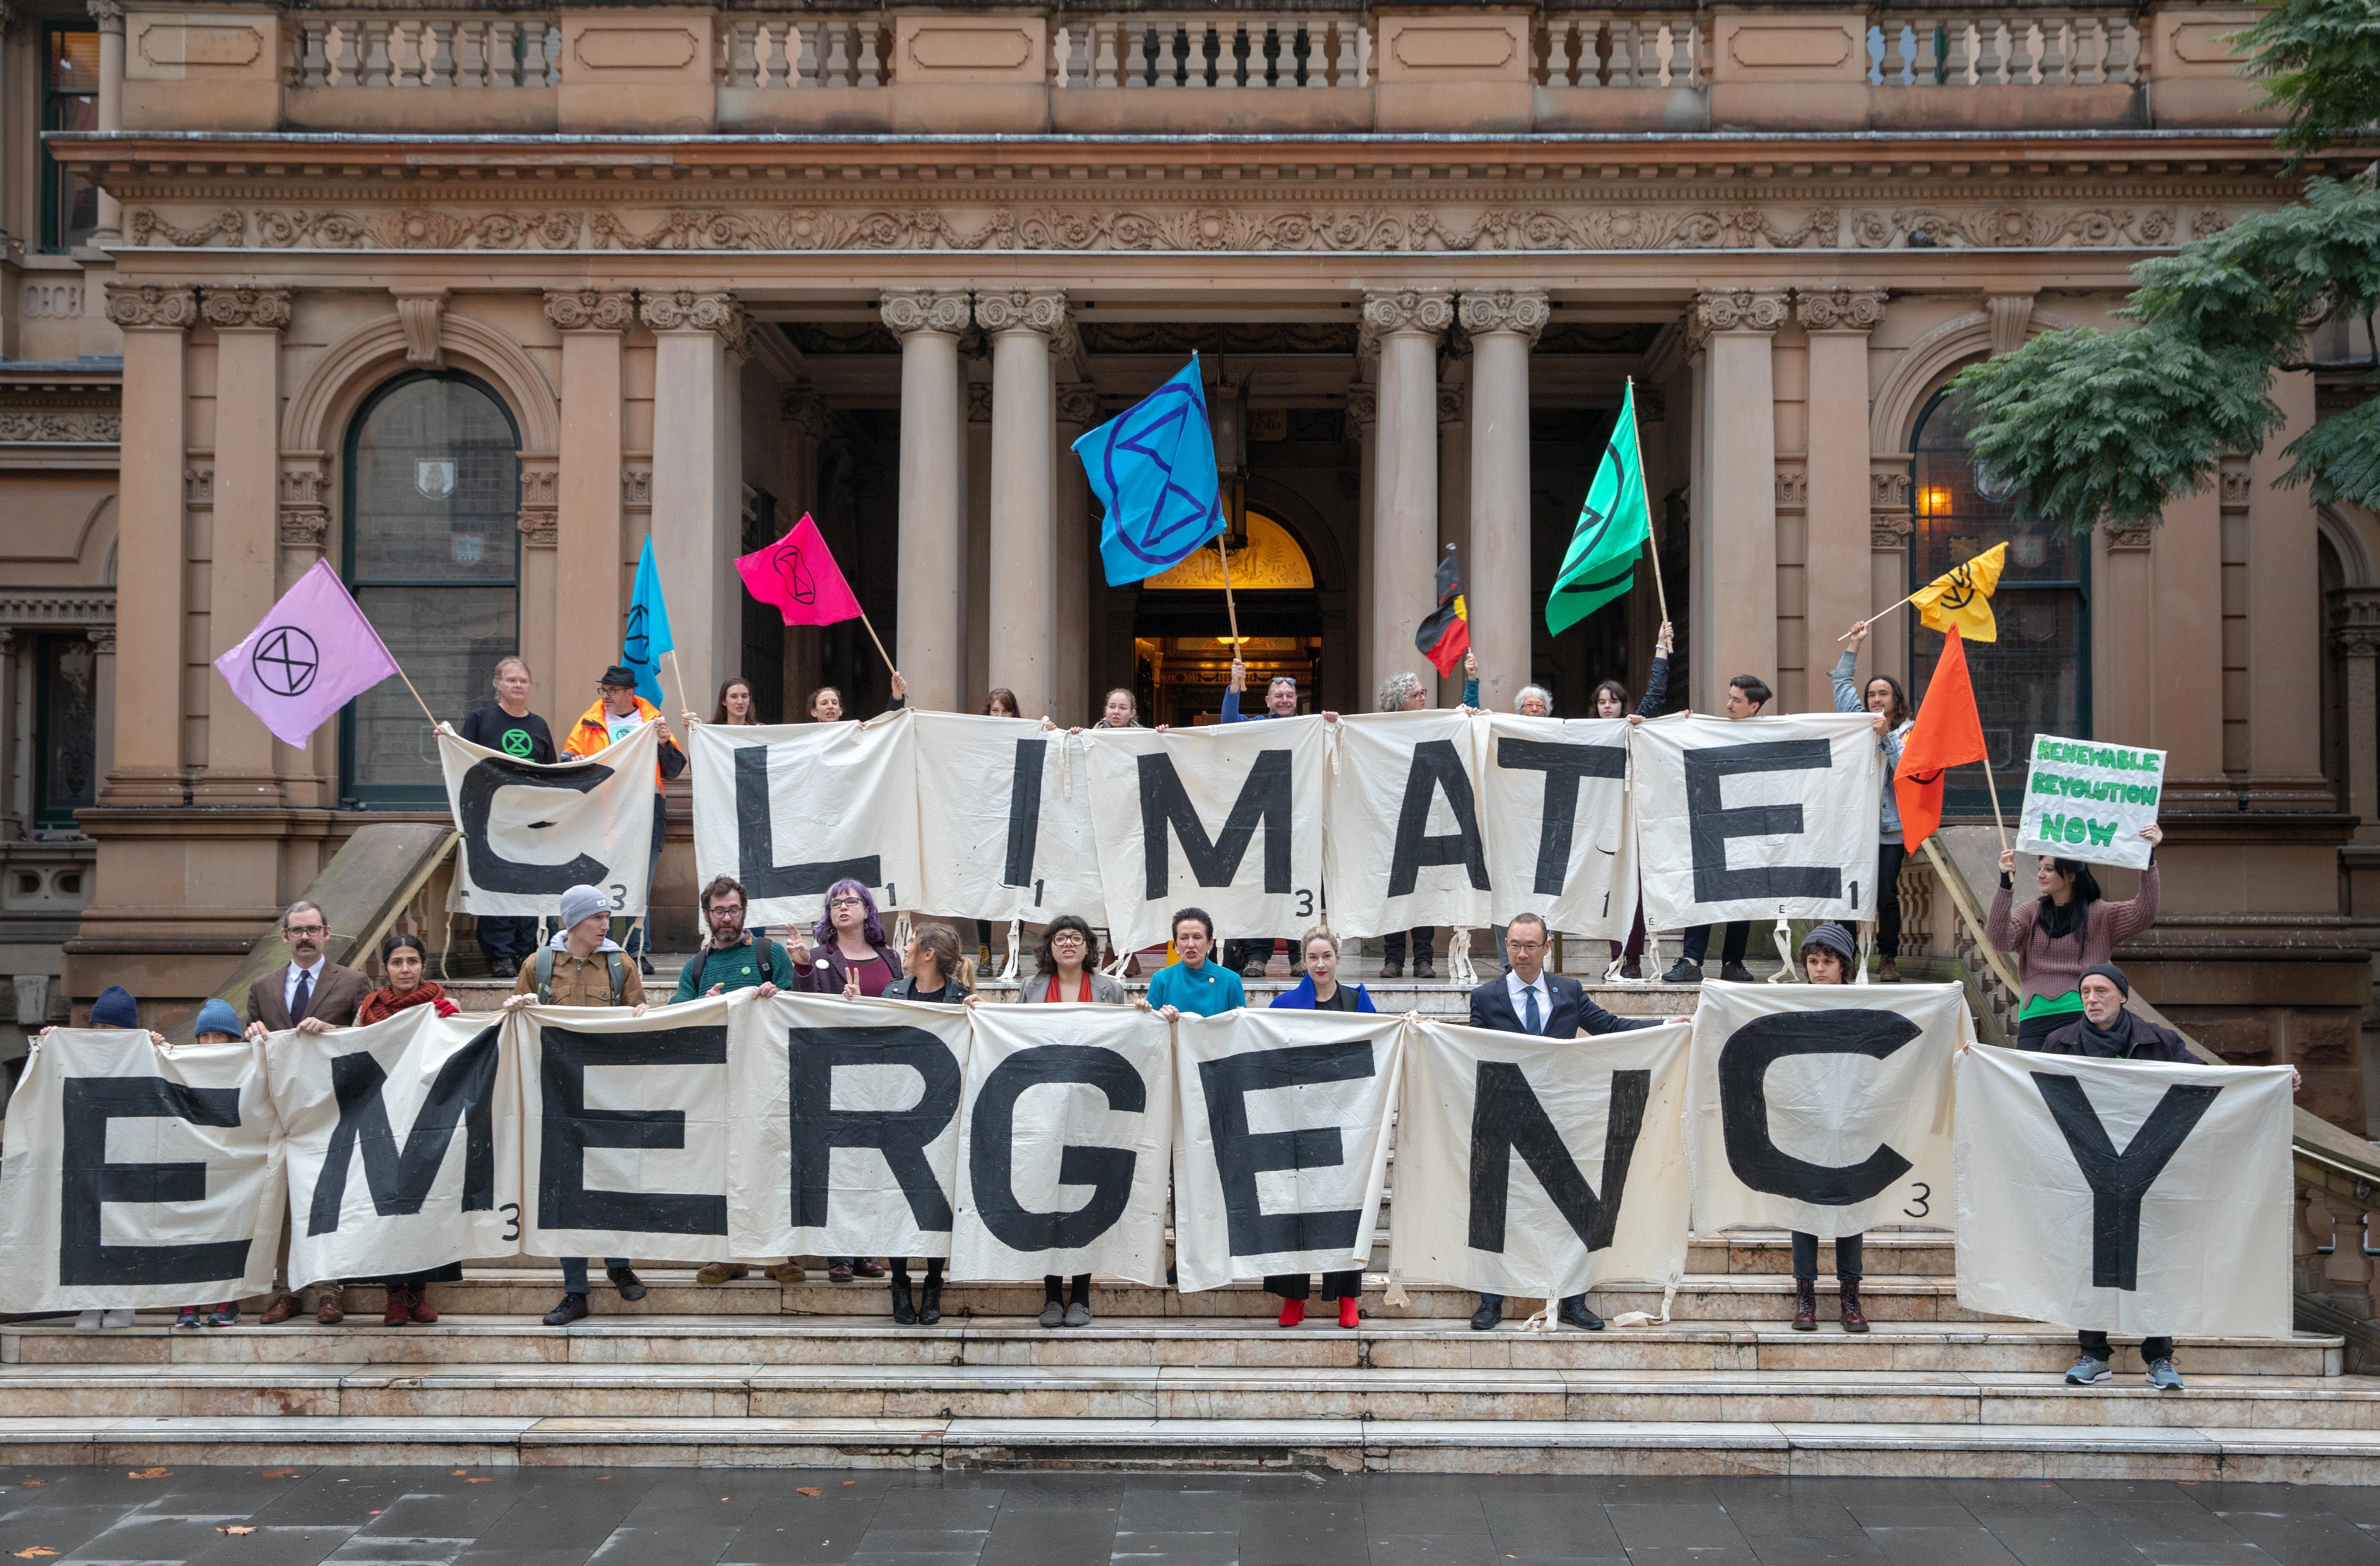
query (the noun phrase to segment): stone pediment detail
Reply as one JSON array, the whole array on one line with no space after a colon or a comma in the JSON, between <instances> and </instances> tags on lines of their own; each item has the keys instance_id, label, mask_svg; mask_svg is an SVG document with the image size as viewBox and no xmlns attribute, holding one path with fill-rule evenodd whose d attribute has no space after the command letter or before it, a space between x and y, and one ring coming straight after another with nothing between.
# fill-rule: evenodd
<instances>
[{"instance_id":1,"label":"stone pediment detail","mask_svg":"<svg viewBox=\"0 0 2380 1566\"><path fill-rule=\"evenodd\" d=\"M1310 252L1479 252L1899 249L1912 238L1937 249L2165 247L2187 237L2178 208L2119 203L1746 204L1611 204L1579 203L1313 206L1256 202L1228 209L1161 202L1023 206L798 205L443 208L134 207L125 218L132 244L279 249L563 251Z\"/></svg>"}]
</instances>

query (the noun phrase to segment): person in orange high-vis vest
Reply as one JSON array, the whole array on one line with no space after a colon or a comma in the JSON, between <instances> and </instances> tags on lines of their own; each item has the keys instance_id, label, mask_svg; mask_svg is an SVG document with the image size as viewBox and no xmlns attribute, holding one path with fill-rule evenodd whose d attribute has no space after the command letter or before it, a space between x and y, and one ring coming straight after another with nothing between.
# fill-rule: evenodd
<instances>
[{"instance_id":1,"label":"person in orange high-vis vest","mask_svg":"<svg viewBox=\"0 0 2380 1566\"><path fill-rule=\"evenodd\" d=\"M656 707L637 695L635 674L624 665L608 667L599 681L599 698L574 724L562 749L566 757L592 757L646 722L661 719ZM656 789L684 771L687 759L662 720L656 770ZM631 920L623 942L627 951L638 957L641 974L650 975L654 971L647 954L646 918ZM665 842L665 814L659 807L654 812L648 883L650 889Z\"/></svg>"}]
</instances>

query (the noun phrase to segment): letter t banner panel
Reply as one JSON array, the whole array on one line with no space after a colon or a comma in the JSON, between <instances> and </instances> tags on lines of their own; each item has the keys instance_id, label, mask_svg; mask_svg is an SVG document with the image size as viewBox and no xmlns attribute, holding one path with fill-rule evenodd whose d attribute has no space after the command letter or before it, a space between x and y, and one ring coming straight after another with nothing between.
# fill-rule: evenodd
<instances>
[{"instance_id":1,"label":"letter t banner panel","mask_svg":"<svg viewBox=\"0 0 2380 1566\"><path fill-rule=\"evenodd\" d=\"M751 924L815 926L824 915L824 892L838 880L854 879L868 888L890 931L893 911L921 907L915 712L905 710L867 722L756 727L698 724L688 740L698 885L724 873L746 885Z\"/></svg>"},{"instance_id":2,"label":"letter t banner panel","mask_svg":"<svg viewBox=\"0 0 2380 1566\"><path fill-rule=\"evenodd\" d=\"M1556 720L1499 714L1475 722L1485 729L1486 744L1480 767L1481 815L1492 888L1492 921L1500 926L1523 911L1543 915L1552 929L1590 938L1625 941L1633 925L1638 893L1636 837L1629 819L1628 724L1624 720Z\"/></svg>"},{"instance_id":3,"label":"letter t banner panel","mask_svg":"<svg viewBox=\"0 0 2380 1566\"><path fill-rule=\"evenodd\" d=\"M969 1280L1030 1281L1050 1275L1093 1273L1155 1287L1163 1286L1172 1114L1170 1026L1160 1018L1114 1005L1062 1004L978 1007L962 1110L958 1217L952 1271Z\"/></svg>"},{"instance_id":4,"label":"letter t banner panel","mask_svg":"<svg viewBox=\"0 0 2380 1566\"><path fill-rule=\"evenodd\" d=\"M1330 921L1344 936L1376 935L1422 925L1480 926L1490 918L1490 881L1479 807L1475 721L1458 710L1350 717L1339 723L1328 783L1329 809L1323 864Z\"/></svg>"},{"instance_id":5,"label":"letter t banner panel","mask_svg":"<svg viewBox=\"0 0 2380 1566\"><path fill-rule=\"evenodd\" d=\"M521 1253L550 1257L613 1256L693 1263L715 1259L726 1249L731 1104L726 1042L730 1003L722 998L674 1006L640 1018L613 1009L532 1007L508 1014L520 1102L524 1164Z\"/></svg>"},{"instance_id":6,"label":"letter t banner panel","mask_svg":"<svg viewBox=\"0 0 2380 1566\"><path fill-rule=\"evenodd\" d=\"M2052 1056L1980 1047L1957 1057L1958 1302L1970 1309L2121 1334L2284 1338L2292 1330L2292 1098L2289 1069L2150 1062ZM2359 1243L2353 1231L2341 1229L2340 1244Z\"/></svg>"},{"instance_id":7,"label":"letter t banner panel","mask_svg":"<svg viewBox=\"0 0 2380 1566\"><path fill-rule=\"evenodd\" d=\"M593 756L545 766L472 745L442 727L436 736L453 818L463 838L456 902L467 914L509 917L557 915L563 892L586 883L603 890L616 913L637 916L647 908L653 811L661 807L657 789L658 726L649 723Z\"/></svg>"},{"instance_id":8,"label":"letter t banner panel","mask_svg":"<svg viewBox=\"0 0 2380 1566\"><path fill-rule=\"evenodd\" d=\"M1397 1153L1398 1194L1391 1211L1392 1257L1398 1276L1525 1298L1556 1299L1621 1280L1645 1281L1669 1295L1682 1281L1686 1262L1690 1198L1682 1129L1691 1026L1682 1018L1658 1027L1561 1040L1428 1022L1412 1032Z\"/></svg>"},{"instance_id":9,"label":"letter t banner panel","mask_svg":"<svg viewBox=\"0 0 2380 1566\"><path fill-rule=\"evenodd\" d=\"M140 1029L60 1029L35 1049L9 1104L0 1172L0 1311L55 1311L113 1306L164 1306L258 1294L271 1284L285 1192L274 1123L254 1044L245 1041L159 1050Z\"/></svg>"},{"instance_id":10,"label":"letter t banner panel","mask_svg":"<svg viewBox=\"0 0 2380 1566\"><path fill-rule=\"evenodd\" d=\"M1884 772L1871 718L1858 713L1799 715L1731 721L1696 717L1667 718L1630 727L1629 741L1646 927L1654 930L1679 929L1718 921L1778 918L1869 920L1876 917L1875 871Z\"/></svg>"},{"instance_id":11,"label":"letter t banner panel","mask_svg":"<svg viewBox=\"0 0 2380 1566\"><path fill-rule=\"evenodd\" d=\"M1706 980L1694 1015L1687 1133L1696 1232L1708 1233L1741 1226L1790 1228L1834 1240L1882 1225L1946 1228L1950 1225L1951 1058L1961 1043L1974 1039L1964 992L1961 985L1831 986L1742 984Z\"/></svg>"},{"instance_id":12,"label":"letter t banner panel","mask_svg":"<svg viewBox=\"0 0 2380 1566\"><path fill-rule=\"evenodd\" d=\"M1235 1012L1213 1018L1182 1017L1174 1026L1178 1123L1174 1160L1176 1262L1180 1289L1186 1293L1278 1274L1368 1268L1387 1173L1390 1112L1397 1101L1407 1028L1396 1016L1267 1010Z\"/></svg>"},{"instance_id":13,"label":"letter t banner panel","mask_svg":"<svg viewBox=\"0 0 2380 1566\"><path fill-rule=\"evenodd\" d=\"M462 1260L516 1255L521 1248L521 1123L516 1074L502 1061L500 1018L442 1018L420 1004L370 1026L320 1034L288 1031L273 1035L263 1046L272 1102L285 1133L292 1218L288 1271L293 1287L330 1280L425 1271Z\"/></svg>"}]
</instances>

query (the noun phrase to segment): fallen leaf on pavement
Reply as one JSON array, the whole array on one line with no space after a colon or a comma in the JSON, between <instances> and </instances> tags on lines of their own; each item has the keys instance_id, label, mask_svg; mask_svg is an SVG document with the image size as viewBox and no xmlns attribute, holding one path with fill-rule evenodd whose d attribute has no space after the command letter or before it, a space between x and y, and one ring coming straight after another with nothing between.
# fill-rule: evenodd
<instances>
[{"instance_id":1,"label":"fallen leaf on pavement","mask_svg":"<svg viewBox=\"0 0 2380 1566\"><path fill-rule=\"evenodd\" d=\"M243 1536L251 1535L258 1531L256 1526L248 1524L234 1524L218 1527L217 1531L233 1536Z\"/></svg>"},{"instance_id":2,"label":"fallen leaf on pavement","mask_svg":"<svg viewBox=\"0 0 2380 1566\"><path fill-rule=\"evenodd\" d=\"M811 1487L796 1487L796 1493L802 1495L814 1498L820 1496L822 1492L820 1488Z\"/></svg>"},{"instance_id":3,"label":"fallen leaf on pavement","mask_svg":"<svg viewBox=\"0 0 2380 1566\"><path fill-rule=\"evenodd\" d=\"M484 1476L468 1478L466 1482L469 1484L487 1483L492 1482L492 1477Z\"/></svg>"},{"instance_id":4,"label":"fallen leaf on pavement","mask_svg":"<svg viewBox=\"0 0 2380 1566\"><path fill-rule=\"evenodd\" d=\"M129 1472L128 1477L139 1479L148 1479L169 1476L172 1471L164 1467L153 1467L152 1468Z\"/></svg>"},{"instance_id":5,"label":"fallen leaf on pavement","mask_svg":"<svg viewBox=\"0 0 2380 1566\"><path fill-rule=\"evenodd\" d=\"M37 1477L29 1477L20 1482L25 1486L31 1487L40 1487L46 1486L50 1481Z\"/></svg>"},{"instance_id":6,"label":"fallen leaf on pavement","mask_svg":"<svg viewBox=\"0 0 2380 1566\"><path fill-rule=\"evenodd\" d=\"M26 1559L54 1556L59 1553L55 1549L45 1547L34 1546L13 1553L18 1558Z\"/></svg>"},{"instance_id":7,"label":"fallen leaf on pavement","mask_svg":"<svg viewBox=\"0 0 2380 1566\"><path fill-rule=\"evenodd\" d=\"M261 1476L269 1478L283 1478L298 1476L298 1470L292 1469L266 1469L261 1471Z\"/></svg>"}]
</instances>

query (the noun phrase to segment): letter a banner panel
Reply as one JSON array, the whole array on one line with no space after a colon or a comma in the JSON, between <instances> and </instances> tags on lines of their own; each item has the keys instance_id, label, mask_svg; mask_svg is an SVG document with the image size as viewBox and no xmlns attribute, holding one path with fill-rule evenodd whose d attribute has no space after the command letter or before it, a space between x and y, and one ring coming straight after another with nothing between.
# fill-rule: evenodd
<instances>
[{"instance_id":1,"label":"letter a banner panel","mask_svg":"<svg viewBox=\"0 0 2380 1566\"><path fill-rule=\"evenodd\" d=\"M1974 1032L1960 985L1830 986L1742 984L1706 980L1694 1015L1687 1134L1696 1232L1706 1233L1740 1226L1786 1227L1834 1240L1882 1224L1947 1227L1951 1223L1952 1055Z\"/></svg>"},{"instance_id":2,"label":"letter a banner panel","mask_svg":"<svg viewBox=\"0 0 2380 1566\"><path fill-rule=\"evenodd\" d=\"M2285 1337L2291 1333L2292 1100L2289 1067L2233 1067L2050 1056L1979 1047L1957 1058L1958 1301L1966 1308L2121 1334ZM2342 1226L2339 1242L2355 1244L2358 1236Z\"/></svg>"},{"instance_id":3,"label":"letter a banner panel","mask_svg":"<svg viewBox=\"0 0 2380 1566\"><path fill-rule=\"evenodd\" d=\"M1019 1281L1091 1273L1155 1287L1163 1283L1172 1115L1170 1027L1162 1019L1127 1008L1087 1004L979 1007L974 1012L973 1051L967 1064L958 1163L959 1217L951 1261L953 1276L973 1280Z\"/></svg>"},{"instance_id":4,"label":"letter a banner panel","mask_svg":"<svg viewBox=\"0 0 2380 1566\"><path fill-rule=\"evenodd\" d=\"M1324 864L1331 923L1343 935L1375 935L1424 924L1478 927L1490 918L1488 863L1483 841L1473 720L1458 710L1354 716L1339 722L1331 771Z\"/></svg>"},{"instance_id":5,"label":"letter a banner panel","mask_svg":"<svg viewBox=\"0 0 2380 1566\"><path fill-rule=\"evenodd\" d=\"M824 892L838 880L854 879L868 888L890 930L893 910L921 906L915 712L905 710L867 722L771 726L697 725L689 739L698 883L726 874L746 886L751 924L813 926L823 917Z\"/></svg>"},{"instance_id":6,"label":"letter a banner panel","mask_svg":"<svg viewBox=\"0 0 2380 1566\"><path fill-rule=\"evenodd\" d=\"M1175 1025L1175 1070L1180 1118L1175 1147L1176 1256L1180 1290L1193 1293L1274 1274L1356 1269L1368 1266L1387 1171L1390 1112L1397 1102L1406 1029L1399 1017L1284 1010L1236 1011L1211 1019L1184 1015Z\"/></svg>"},{"instance_id":7,"label":"letter a banner panel","mask_svg":"<svg viewBox=\"0 0 2380 1566\"><path fill-rule=\"evenodd\" d=\"M647 909L654 809L660 808L656 780L658 726L650 722L591 757L542 765L473 745L442 726L436 735L454 820L463 838L456 901L464 913L506 917L559 915L561 894L574 884L596 885L609 896L614 912L635 917Z\"/></svg>"},{"instance_id":8,"label":"letter a banner panel","mask_svg":"<svg viewBox=\"0 0 2380 1566\"><path fill-rule=\"evenodd\" d=\"M271 1284L285 1196L276 1129L251 1042L156 1049L144 1029L58 1029L36 1046L8 1107L0 1184L0 1310L21 1313L118 1306L168 1306L259 1294Z\"/></svg>"},{"instance_id":9,"label":"letter a banner panel","mask_svg":"<svg viewBox=\"0 0 2380 1566\"><path fill-rule=\"evenodd\" d=\"M285 1138L292 1220L288 1272L296 1288L321 1281L425 1271L461 1260L517 1255L521 1232L519 1084L501 1058L502 1018L443 1018L421 1004L370 1026L319 1034L289 1031L273 1035L263 1046L271 1099Z\"/></svg>"},{"instance_id":10,"label":"letter a banner panel","mask_svg":"<svg viewBox=\"0 0 2380 1566\"><path fill-rule=\"evenodd\" d=\"M1398 1192L1391 1212L1392 1258L1401 1277L1511 1295L1554 1300L1618 1280L1645 1280L1673 1290L1682 1279L1687 1254L1689 1195L1682 1126L1691 1026L1682 1020L1591 1038L1557 1039L1427 1022L1412 1032L1397 1153Z\"/></svg>"}]
</instances>

